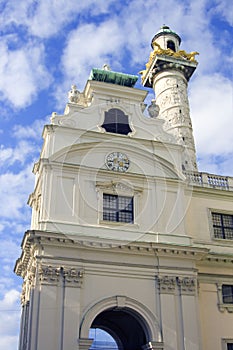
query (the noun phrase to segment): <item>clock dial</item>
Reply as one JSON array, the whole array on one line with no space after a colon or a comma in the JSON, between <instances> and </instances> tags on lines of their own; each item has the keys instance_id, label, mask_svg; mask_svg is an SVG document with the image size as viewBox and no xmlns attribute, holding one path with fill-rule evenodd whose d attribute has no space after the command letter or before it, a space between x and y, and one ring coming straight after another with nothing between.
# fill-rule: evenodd
<instances>
[{"instance_id":1,"label":"clock dial","mask_svg":"<svg viewBox=\"0 0 233 350\"><path fill-rule=\"evenodd\" d=\"M118 152L114 152L109 154L106 156L106 165L109 170L121 172L125 172L128 170L130 163L129 159L128 158L125 154Z\"/></svg>"}]
</instances>

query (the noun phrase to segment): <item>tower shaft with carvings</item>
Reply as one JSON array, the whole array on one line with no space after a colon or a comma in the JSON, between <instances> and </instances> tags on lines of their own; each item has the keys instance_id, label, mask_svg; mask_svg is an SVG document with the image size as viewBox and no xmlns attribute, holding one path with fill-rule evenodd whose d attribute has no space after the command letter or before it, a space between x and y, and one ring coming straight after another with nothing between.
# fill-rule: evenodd
<instances>
[{"instance_id":1,"label":"tower shaft with carvings","mask_svg":"<svg viewBox=\"0 0 233 350\"><path fill-rule=\"evenodd\" d=\"M197 170L196 159L196 155L189 105L187 90L189 80L197 65L195 58L196 52L187 53L183 50L179 50L179 46L181 42L180 38L176 33L171 31L169 27L163 26L159 32L153 37L151 45L153 49L150 55L148 63L146 65L146 70L142 71L142 82L144 86L153 88L156 96L156 106L159 113L157 117L165 121L164 126L165 130L173 135L179 144L184 145L184 150L182 160L182 167L184 171Z\"/></svg>"}]
</instances>

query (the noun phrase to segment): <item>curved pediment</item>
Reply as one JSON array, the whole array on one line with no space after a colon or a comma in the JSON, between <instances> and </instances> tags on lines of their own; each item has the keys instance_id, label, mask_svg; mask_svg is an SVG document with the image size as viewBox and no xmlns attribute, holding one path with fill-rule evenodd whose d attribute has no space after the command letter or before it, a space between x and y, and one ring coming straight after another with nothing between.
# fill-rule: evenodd
<instances>
[{"instance_id":1,"label":"curved pediment","mask_svg":"<svg viewBox=\"0 0 233 350\"><path fill-rule=\"evenodd\" d=\"M143 145L137 142L131 142L130 144L108 140L97 141L99 142L85 142L66 147L55 153L50 159L51 162L62 163L64 165L69 166L69 165L88 168L94 168L97 170L105 170L109 172L109 174L119 174L119 173L108 168L106 164L106 157L113 152L126 155L129 160L130 165L126 171L120 172L121 176L124 174L137 174L151 177L155 177L179 179L183 179L183 175L178 171L178 167L163 156L165 154L169 159L170 155L170 152L165 153L166 149L159 142L157 146L151 144Z\"/></svg>"}]
</instances>

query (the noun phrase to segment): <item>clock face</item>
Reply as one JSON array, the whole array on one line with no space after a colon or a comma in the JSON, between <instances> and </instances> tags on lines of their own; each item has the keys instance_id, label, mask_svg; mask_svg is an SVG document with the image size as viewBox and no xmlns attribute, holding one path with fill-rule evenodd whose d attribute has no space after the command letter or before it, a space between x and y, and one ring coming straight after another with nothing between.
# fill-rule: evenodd
<instances>
[{"instance_id":1,"label":"clock face","mask_svg":"<svg viewBox=\"0 0 233 350\"><path fill-rule=\"evenodd\" d=\"M113 152L106 156L106 162L105 162L108 169L111 170L121 172L125 172L128 170L130 163L130 162L128 158L125 154L118 152Z\"/></svg>"}]
</instances>

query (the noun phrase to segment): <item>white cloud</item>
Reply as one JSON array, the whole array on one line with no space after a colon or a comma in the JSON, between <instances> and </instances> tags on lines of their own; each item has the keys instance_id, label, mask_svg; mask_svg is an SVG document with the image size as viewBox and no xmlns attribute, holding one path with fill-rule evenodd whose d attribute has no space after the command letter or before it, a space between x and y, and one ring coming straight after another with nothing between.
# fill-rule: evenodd
<instances>
[{"instance_id":1,"label":"white cloud","mask_svg":"<svg viewBox=\"0 0 233 350\"><path fill-rule=\"evenodd\" d=\"M16 174L11 172L5 173L0 175L0 199L1 197L0 206L0 213L1 217L6 218L12 219L13 217L15 221L20 219L22 223L26 220L29 220L29 211L26 207L26 203L28 198L29 193L31 193L33 189L34 181L34 176L31 172L32 165L28 165L25 169Z\"/></svg>"},{"instance_id":2,"label":"white cloud","mask_svg":"<svg viewBox=\"0 0 233 350\"><path fill-rule=\"evenodd\" d=\"M121 69L121 65L120 61L122 53L122 46L124 43L124 34L116 21L113 19L101 23L100 25L93 24L83 24L76 29L70 32L61 58L64 75L64 79L63 83L56 87L54 95L57 101L57 108L62 109L67 101L67 94L71 84L76 84L79 90L83 89L88 78L92 68L101 68L104 63L108 63L114 70Z\"/></svg>"},{"instance_id":3,"label":"white cloud","mask_svg":"<svg viewBox=\"0 0 233 350\"><path fill-rule=\"evenodd\" d=\"M18 139L29 139L27 138L38 140L36 141L41 140L42 130L43 132L43 126L50 123L49 118L50 117L48 117L41 119L37 119L30 125L20 125L18 124L13 126L13 136Z\"/></svg>"},{"instance_id":4,"label":"white cloud","mask_svg":"<svg viewBox=\"0 0 233 350\"><path fill-rule=\"evenodd\" d=\"M3 333L3 335L1 335L0 342L0 349L3 350L5 349L10 350L14 350L18 348L18 335L14 336L8 336ZM4 315L2 315L2 318L4 318ZM17 327L18 325L19 320L17 323Z\"/></svg>"},{"instance_id":5,"label":"white cloud","mask_svg":"<svg viewBox=\"0 0 233 350\"><path fill-rule=\"evenodd\" d=\"M233 26L233 7L231 2L227 0L216 0L216 4L215 11L218 15L219 14L224 17L227 22L232 26Z\"/></svg>"},{"instance_id":6,"label":"white cloud","mask_svg":"<svg viewBox=\"0 0 233 350\"><path fill-rule=\"evenodd\" d=\"M11 289L13 289L14 285L14 281L12 277L11 279L8 274L8 276L3 276L3 274L1 274L0 281L0 294L1 296L5 295L5 293Z\"/></svg>"},{"instance_id":7,"label":"white cloud","mask_svg":"<svg viewBox=\"0 0 233 350\"><path fill-rule=\"evenodd\" d=\"M90 13L94 15L103 14L107 12L114 0L104 1L106 0L88 0L84 1L62 0L57 1L53 0L48 1L44 0L37 1L31 0L25 0L20 2L17 0L9 0L5 6L1 14L3 24L10 26L16 24L25 26L27 29L29 34L42 38L48 38L60 32L66 24L76 19L78 15L82 15Z\"/></svg>"},{"instance_id":8,"label":"white cloud","mask_svg":"<svg viewBox=\"0 0 233 350\"><path fill-rule=\"evenodd\" d=\"M71 83L73 79L77 79L83 81L87 79L91 68L94 67L101 68L105 62L107 64L110 58L115 60L119 59L119 54L123 39L123 34L116 21L111 20L103 22L99 25L91 24L85 24L72 31L69 35L62 59L64 70Z\"/></svg>"},{"instance_id":9,"label":"white cloud","mask_svg":"<svg viewBox=\"0 0 233 350\"><path fill-rule=\"evenodd\" d=\"M2 300L0 300L0 349L4 349L11 350L16 349L17 344L18 340L18 336L20 316L20 304L19 302L20 298L20 294L16 289L11 289L7 291Z\"/></svg>"},{"instance_id":10,"label":"white cloud","mask_svg":"<svg viewBox=\"0 0 233 350\"><path fill-rule=\"evenodd\" d=\"M0 147L0 164L1 166L5 165L10 166L14 164L15 162L19 162L22 166L23 165L34 155L38 153L39 153L38 150L37 145L34 144L34 143L23 140L22 140L17 143L17 144L15 148L7 148L2 145Z\"/></svg>"},{"instance_id":11,"label":"white cloud","mask_svg":"<svg viewBox=\"0 0 233 350\"><path fill-rule=\"evenodd\" d=\"M223 175L228 176L233 176L233 160L232 162L233 157L233 153L230 153L226 155L206 155L199 157L198 161L198 165L199 171L207 172L207 173Z\"/></svg>"},{"instance_id":12,"label":"white cloud","mask_svg":"<svg viewBox=\"0 0 233 350\"><path fill-rule=\"evenodd\" d=\"M212 74L214 75L201 76L194 80L190 86L190 95L191 115L193 122L194 134L198 153L200 157L208 155L226 155L233 152L232 132L233 128L233 117L232 113L233 107L233 95L232 84L230 80L218 74Z\"/></svg>"},{"instance_id":13,"label":"white cloud","mask_svg":"<svg viewBox=\"0 0 233 350\"><path fill-rule=\"evenodd\" d=\"M16 108L21 108L29 104L39 91L47 87L51 81L51 77L49 73L43 65L44 48L42 44L29 43L25 45L20 49L10 50L7 41L3 40L0 44L0 98L4 103L6 100L10 102L10 104Z\"/></svg>"},{"instance_id":14,"label":"white cloud","mask_svg":"<svg viewBox=\"0 0 233 350\"><path fill-rule=\"evenodd\" d=\"M18 242L14 241L13 240L12 238L8 238L4 240L2 239L0 240L1 246L5 248L0 250L0 258L6 263L12 262L12 260L15 260L20 254L20 248Z\"/></svg>"},{"instance_id":15,"label":"white cloud","mask_svg":"<svg viewBox=\"0 0 233 350\"><path fill-rule=\"evenodd\" d=\"M5 293L4 297L1 301L0 299L0 309L3 310L8 310L16 306L14 305L17 304L18 304L20 295L19 291L15 290L16 289L11 289Z\"/></svg>"}]
</instances>

